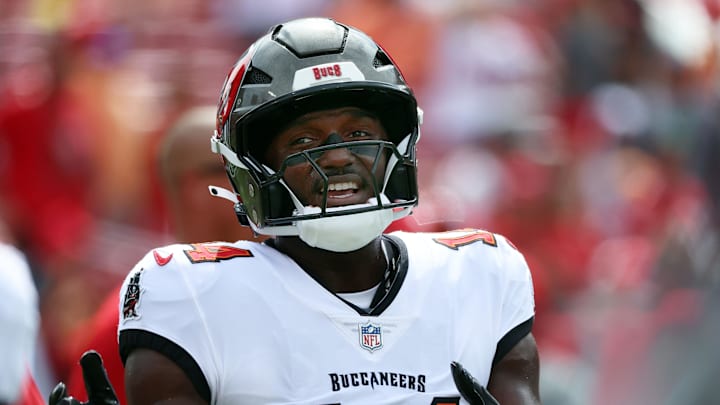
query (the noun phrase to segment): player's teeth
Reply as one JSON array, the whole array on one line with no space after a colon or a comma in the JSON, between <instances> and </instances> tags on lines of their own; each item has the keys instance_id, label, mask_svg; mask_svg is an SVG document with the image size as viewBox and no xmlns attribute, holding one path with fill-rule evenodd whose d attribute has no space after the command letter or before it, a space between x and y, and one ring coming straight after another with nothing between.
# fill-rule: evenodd
<instances>
[{"instance_id":1,"label":"player's teeth","mask_svg":"<svg viewBox=\"0 0 720 405\"><path fill-rule=\"evenodd\" d=\"M328 189L330 191L341 191L351 189L356 189L357 185L353 182L345 182L341 183L333 183L329 184Z\"/></svg>"}]
</instances>

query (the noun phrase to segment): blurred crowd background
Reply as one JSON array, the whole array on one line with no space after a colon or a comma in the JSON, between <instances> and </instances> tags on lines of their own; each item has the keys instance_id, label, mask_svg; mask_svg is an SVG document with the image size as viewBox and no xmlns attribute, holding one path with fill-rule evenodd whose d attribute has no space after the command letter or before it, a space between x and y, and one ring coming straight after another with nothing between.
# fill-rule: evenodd
<instances>
[{"instance_id":1,"label":"blurred crowd background","mask_svg":"<svg viewBox=\"0 0 720 405\"><path fill-rule=\"evenodd\" d=\"M392 228L431 231L478 227L506 235L524 253L533 271L537 302L536 333L542 361L541 392L545 404L717 403L720 399L720 351L717 344L720 325L720 0L124 0L0 0L0 233L28 255L40 295L41 333L32 370L44 394L78 364L73 344L100 303L148 249L169 242L166 205L159 196L156 152L159 138L175 118L190 107L216 103L223 80L240 53L273 24L300 16L329 16L366 31L392 55L416 93L426 118L419 147L421 199L415 214ZM235 220L229 204L228 221Z\"/></svg>"}]
</instances>

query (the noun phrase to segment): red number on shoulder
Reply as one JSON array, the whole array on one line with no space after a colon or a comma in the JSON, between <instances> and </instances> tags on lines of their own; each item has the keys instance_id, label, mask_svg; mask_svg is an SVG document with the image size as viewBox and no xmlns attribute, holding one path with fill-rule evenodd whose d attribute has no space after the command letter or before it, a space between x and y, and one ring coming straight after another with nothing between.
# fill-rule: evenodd
<instances>
[{"instance_id":1,"label":"red number on shoulder","mask_svg":"<svg viewBox=\"0 0 720 405\"><path fill-rule=\"evenodd\" d=\"M227 245L214 243L200 243L190 245L192 249L185 250L184 252L188 258L192 263L217 262L238 257L253 257L252 251Z\"/></svg>"},{"instance_id":2,"label":"red number on shoulder","mask_svg":"<svg viewBox=\"0 0 720 405\"><path fill-rule=\"evenodd\" d=\"M471 244L480 241L487 245L497 247L497 241L495 235L489 231L474 229L459 229L461 230L449 231L444 233L440 236L433 238L434 241L453 250L458 250L459 247Z\"/></svg>"}]
</instances>

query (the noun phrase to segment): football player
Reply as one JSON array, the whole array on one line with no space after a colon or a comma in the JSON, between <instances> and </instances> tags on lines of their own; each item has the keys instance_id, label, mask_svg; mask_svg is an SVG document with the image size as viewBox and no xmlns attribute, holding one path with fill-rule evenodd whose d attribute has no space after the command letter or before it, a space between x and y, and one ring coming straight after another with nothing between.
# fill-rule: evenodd
<instances>
[{"instance_id":1,"label":"football player","mask_svg":"<svg viewBox=\"0 0 720 405\"><path fill-rule=\"evenodd\" d=\"M121 291L119 337L121 355L124 360L127 396L130 404L467 404L538 404L539 359L533 335L534 305L531 274L521 253L504 237L478 228L439 233L383 232L391 222L409 215L418 202L416 148L422 116L414 95L389 55L362 31L329 19L310 17L277 25L248 48L231 70L221 92L212 149L221 155L233 190L211 187L212 194L231 200L238 220L258 234L272 237L261 244L249 241L170 245L152 250L129 273ZM92 403L116 403L111 388L103 382L101 366L95 353L85 356ZM55 392L50 404L73 402L66 392Z\"/></svg>"},{"instance_id":2,"label":"football player","mask_svg":"<svg viewBox=\"0 0 720 405\"><path fill-rule=\"evenodd\" d=\"M0 358L2 362L0 369L0 405L35 405L43 403L31 370L34 348L38 332L40 318L38 306L38 294L30 266L24 253L4 238L0 231L0 296L2 300L0 307ZM4 225L0 221L0 229Z\"/></svg>"}]
</instances>

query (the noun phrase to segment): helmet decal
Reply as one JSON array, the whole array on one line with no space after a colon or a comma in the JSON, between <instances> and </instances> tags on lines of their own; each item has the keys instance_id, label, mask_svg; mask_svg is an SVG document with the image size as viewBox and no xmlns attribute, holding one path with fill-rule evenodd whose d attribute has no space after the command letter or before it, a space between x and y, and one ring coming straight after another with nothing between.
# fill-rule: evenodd
<instances>
[{"instance_id":1,"label":"helmet decal","mask_svg":"<svg viewBox=\"0 0 720 405\"><path fill-rule=\"evenodd\" d=\"M353 62L338 62L340 63L322 64L301 69L295 72L292 88L293 91L304 89L311 86L336 82L359 81L366 80L363 74Z\"/></svg>"},{"instance_id":2,"label":"helmet decal","mask_svg":"<svg viewBox=\"0 0 720 405\"><path fill-rule=\"evenodd\" d=\"M243 80L243 78L254 53L254 43L236 63L233 67L225 80L220 94L220 98L218 102L218 107L216 127L216 136L220 136L224 132L223 129L226 124L235 103L238 91Z\"/></svg>"}]
</instances>

